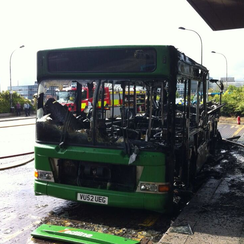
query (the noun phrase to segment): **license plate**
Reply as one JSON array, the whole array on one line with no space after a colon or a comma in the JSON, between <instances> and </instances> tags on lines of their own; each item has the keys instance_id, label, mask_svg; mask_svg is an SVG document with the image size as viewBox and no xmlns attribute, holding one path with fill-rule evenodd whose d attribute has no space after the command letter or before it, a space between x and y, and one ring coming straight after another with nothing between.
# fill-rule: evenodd
<instances>
[{"instance_id":1,"label":"license plate","mask_svg":"<svg viewBox=\"0 0 244 244\"><path fill-rule=\"evenodd\" d=\"M88 194L78 193L77 198L78 201L89 202L100 204L102 204L107 205L108 203L108 197L104 196L94 195Z\"/></svg>"}]
</instances>

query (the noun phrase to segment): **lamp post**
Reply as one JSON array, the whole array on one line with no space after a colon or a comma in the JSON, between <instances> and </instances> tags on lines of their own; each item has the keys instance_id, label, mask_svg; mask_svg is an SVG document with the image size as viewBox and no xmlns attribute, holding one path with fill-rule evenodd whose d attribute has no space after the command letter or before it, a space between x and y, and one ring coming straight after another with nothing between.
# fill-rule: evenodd
<instances>
[{"instance_id":1,"label":"lamp post","mask_svg":"<svg viewBox=\"0 0 244 244\"><path fill-rule=\"evenodd\" d=\"M11 69L11 62L13 53L18 49L16 49L11 53L10 58L9 68L10 72L10 111L12 108L12 84ZM22 45L18 48L24 48L24 45Z\"/></svg>"},{"instance_id":2,"label":"lamp post","mask_svg":"<svg viewBox=\"0 0 244 244\"><path fill-rule=\"evenodd\" d=\"M210 53L218 54L222 55L225 59L226 63L226 89L228 86L228 80L227 82L228 76L228 65L226 56L224 54L213 51Z\"/></svg>"},{"instance_id":3,"label":"lamp post","mask_svg":"<svg viewBox=\"0 0 244 244\"><path fill-rule=\"evenodd\" d=\"M203 45L201 36L195 31L190 29L187 29L183 27L179 27L180 30L184 30L191 31L197 34L200 39L201 45L201 66L203 63Z\"/></svg>"}]
</instances>

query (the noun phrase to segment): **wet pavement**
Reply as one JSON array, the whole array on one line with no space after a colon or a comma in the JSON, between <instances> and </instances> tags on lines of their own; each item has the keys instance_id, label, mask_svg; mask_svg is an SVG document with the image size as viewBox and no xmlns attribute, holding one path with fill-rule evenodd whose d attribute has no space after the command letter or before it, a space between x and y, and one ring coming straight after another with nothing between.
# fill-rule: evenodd
<instances>
[{"instance_id":1,"label":"wet pavement","mask_svg":"<svg viewBox=\"0 0 244 244\"><path fill-rule=\"evenodd\" d=\"M34 153L30 153L22 156L8 157L0 159L0 170L3 170L11 168L20 166L28 163L34 160Z\"/></svg>"},{"instance_id":2,"label":"wet pavement","mask_svg":"<svg viewBox=\"0 0 244 244\"><path fill-rule=\"evenodd\" d=\"M0 141L1 145L4 145L4 149L0 151L0 171L5 169L22 165L31 161L34 157L34 151L35 129L35 116L27 116L29 117L22 116L18 116L10 117L11 116L1 117L0 115L0 131L1 136Z\"/></svg>"},{"instance_id":3,"label":"wet pavement","mask_svg":"<svg viewBox=\"0 0 244 244\"><path fill-rule=\"evenodd\" d=\"M1 201L0 208L0 244L25 244L30 237L30 233L36 228L41 221L42 218L46 216L57 206L66 204L67 201L46 196L34 196L34 163L33 161L24 165L17 167L0 171L0 177L1 181L0 188L0 197Z\"/></svg>"},{"instance_id":4,"label":"wet pavement","mask_svg":"<svg viewBox=\"0 0 244 244\"><path fill-rule=\"evenodd\" d=\"M233 146L226 142L218 155L222 155L222 160L218 160L210 165L206 165L205 173L210 175L209 179L194 196L189 203L183 210L167 231L163 236L159 243L164 244L233 244L237 244L244 243L244 210L243 206L244 192L244 149L239 146Z\"/></svg>"}]
</instances>

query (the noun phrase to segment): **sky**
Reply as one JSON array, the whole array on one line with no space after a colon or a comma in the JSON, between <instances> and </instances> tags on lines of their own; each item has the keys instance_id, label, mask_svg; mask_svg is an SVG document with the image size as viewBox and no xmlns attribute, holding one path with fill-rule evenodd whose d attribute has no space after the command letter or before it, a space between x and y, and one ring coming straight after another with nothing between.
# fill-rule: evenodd
<instances>
[{"instance_id":1,"label":"sky","mask_svg":"<svg viewBox=\"0 0 244 244\"><path fill-rule=\"evenodd\" d=\"M33 85L36 80L36 54L38 50L57 48L85 46L130 45L172 45L197 62L201 63L201 44L199 36L195 32L179 30L180 26L196 31L201 37L203 45L203 65L207 67L212 78L219 79L226 76L226 67L229 77L234 77L236 81L244 81L244 29L220 31L213 31L190 5L186 0L74 0L10 0L6 1L0 0L0 72L0 91L6 90L10 83L10 66L12 86L21 85ZM210 51L214 51L222 54L214 54ZM19 48L22 44L25 48Z\"/></svg>"}]
</instances>

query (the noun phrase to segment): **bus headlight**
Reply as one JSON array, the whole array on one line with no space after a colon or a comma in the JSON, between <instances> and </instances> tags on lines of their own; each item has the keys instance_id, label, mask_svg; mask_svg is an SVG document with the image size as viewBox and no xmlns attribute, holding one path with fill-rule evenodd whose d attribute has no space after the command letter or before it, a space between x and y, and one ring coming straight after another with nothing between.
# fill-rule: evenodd
<instances>
[{"instance_id":1,"label":"bus headlight","mask_svg":"<svg viewBox=\"0 0 244 244\"><path fill-rule=\"evenodd\" d=\"M147 182L139 182L139 184L137 188L137 192L154 193L159 193L157 194L169 192L170 188L169 184L165 183L161 183Z\"/></svg>"},{"instance_id":2,"label":"bus headlight","mask_svg":"<svg viewBox=\"0 0 244 244\"><path fill-rule=\"evenodd\" d=\"M51 182L55 182L54 181L53 173L51 171L35 170L34 175L37 180L47 181Z\"/></svg>"},{"instance_id":3,"label":"bus headlight","mask_svg":"<svg viewBox=\"0 0 244 244\"><path fill-rule=\"evenodd\" d=\"M146 183L141 183L140 186L140 190L143 191L157 192L158 190L158 186L156 184Z\"/></svg>"}]
</instances>

